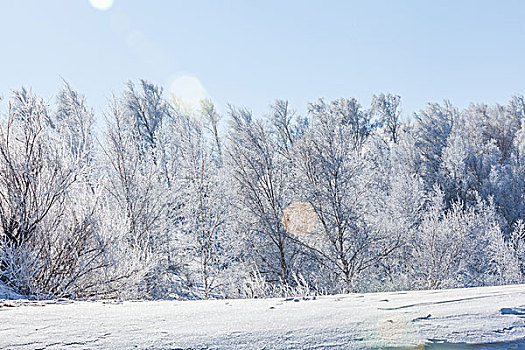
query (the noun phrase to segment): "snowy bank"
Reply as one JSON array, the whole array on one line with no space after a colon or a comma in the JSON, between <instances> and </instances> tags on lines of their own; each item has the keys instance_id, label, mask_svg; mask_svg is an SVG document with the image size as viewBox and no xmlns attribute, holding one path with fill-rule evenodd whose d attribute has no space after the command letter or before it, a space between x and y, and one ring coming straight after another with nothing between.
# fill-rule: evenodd
<instances>
[{"instance_id":1,"label":"snowy bank","mask_svg":"<svg viewBox=\"0 0 525 350\"><path fill-rule=\"evenodd\" d=\"M436 349L448 343L447 348L470 347L466 344L492 344L489 348L512 348L525 347L525 285L444 290L339 295L314 298L190 301L110 302L35 302L19 303L20 307L0 307L0 348L87 348L210 349L321 349L332 348L337 349L383 347L410 347L426 345Z\"/></svg>"}]
</instances>

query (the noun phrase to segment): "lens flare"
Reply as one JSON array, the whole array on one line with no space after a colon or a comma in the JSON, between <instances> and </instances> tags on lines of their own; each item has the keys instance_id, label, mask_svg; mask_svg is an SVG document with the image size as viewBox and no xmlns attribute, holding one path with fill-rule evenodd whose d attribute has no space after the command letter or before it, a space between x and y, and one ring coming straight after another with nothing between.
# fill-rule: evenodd
<instances>
[{"instance_id":1,"label":"lens flare","mask_svg":"<svg viewBox=\"0 0 525 350\"><path fill-rule=\"evenodd\" d=\"M293 202L283 210L282 223L288 233L295 235L305 235L311 232L314 228L316 221L316 214L311 204L307 202Z\"/></svg>"},{"instance_id":2,"label":"lens flare","mask_svg":"<svg viewBox=\"0 0 525 350\"><path fill-rule=\"evenodd\" d=\"M89 0L90 4L96 9L103 11L110 9L113 6L114 0Z\"/></svg>"},{"instance_id":3,"label":"lens flare","mask_svg":"<svg viewBox=\"0 0 525 350\"><path fill-rule=\"evenodd\" d=\"M199 108L202 100L206 99L209 96L198 78L194 76L190 75L184 75L177 78L171 83L170 88L170 92L174 97L176 103L180 104L185 107L191 109L195 109Z\"/></svg>"}]
</instances>

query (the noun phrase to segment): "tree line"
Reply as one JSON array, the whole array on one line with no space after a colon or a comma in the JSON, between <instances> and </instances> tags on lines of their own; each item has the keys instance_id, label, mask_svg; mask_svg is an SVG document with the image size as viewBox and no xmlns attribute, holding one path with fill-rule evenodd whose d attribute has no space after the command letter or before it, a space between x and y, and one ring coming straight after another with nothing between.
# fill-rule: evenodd
<instances>
[{"instance_id":1,"label":"tree line","mask_svg":"<svg viewBox=\"0 0 525 350\"><path fill-rule=\"evenodd\" d=\"M227 298L279 296L293 294L324 294L409 289L428 289L522 283L525 276L525 176L525 98L516 95L505 105L472 104L461 111L448 102L430 103L406 122L401 121L401 97L391 94L377 94L366 109L354 97L311 102L305 116L298 115L285 100L274 101L266 115L254 116L249 109L229 106L225 117L220 115L210 100L203 101L198 111L190 111L171 101L160 87L146 81L128 83L124 92L113 97L102 116L97 117L81 95L65 82L52 104L25 89L15 90L4 104L0 127L0 281L31 298ZM314 219L307 233L298 235L288 231L282 214L296 202ZM96 118L105 120L103 131L95 128Z\"/></svg>"}]
</instances>

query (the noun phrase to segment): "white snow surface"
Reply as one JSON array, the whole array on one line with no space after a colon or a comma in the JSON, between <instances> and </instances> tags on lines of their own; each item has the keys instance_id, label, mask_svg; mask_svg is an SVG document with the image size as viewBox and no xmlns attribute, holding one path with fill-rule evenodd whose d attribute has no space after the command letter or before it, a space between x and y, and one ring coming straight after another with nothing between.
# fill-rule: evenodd
<instances>
[{"instance_id":1,"label":"white snow surface","mask_svg":"<svg viewBox=\"0 0 525 350\"><path fill-rule=\"evenodd\" d=\"M431 348L469 348L477 344L474 348L525 348L525 285L442 290L352 294L306 298L188 301L111 301L75 302L67 300L39 301L12 300L0 301L0 349L129 349L133 348L148 349L336 349L397 347L408 348L427 346Z\"/></svg>"}]
</instances>

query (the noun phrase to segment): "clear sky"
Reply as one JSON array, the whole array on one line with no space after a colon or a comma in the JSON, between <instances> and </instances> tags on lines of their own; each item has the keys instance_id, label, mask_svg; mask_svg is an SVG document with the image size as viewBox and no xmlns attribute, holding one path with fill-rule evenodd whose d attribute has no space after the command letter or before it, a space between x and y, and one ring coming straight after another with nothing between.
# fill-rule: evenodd
<instances>
[{"instance_id":1,"label":"clear sky","mask_svg":"<svg viewBox=\"0 0 525 350\"><path fill-rule=\"evenodd\" d=\"M87 0L0 0L0 95L7 97L11 89L27 86L40 95L51 97L60 87L62 77L86 96L97 112L101 111L112 92L121 93L126 81L143 78L190 97L206 92L223 112L227 103L251 108L256 114L265 113L269 104L276 98L288 99L301 113L308 103L319 98L355 97L367 106L373 93L392 92L402 96L404 114L408 115L424 107L426 102L447 98L462 108L471 101L506 102L513 94L525 94L525 1L489 1L445 0L325 1L171 0L116 0L108 10L97 9Z\"/></svg>"}]
</instances>

